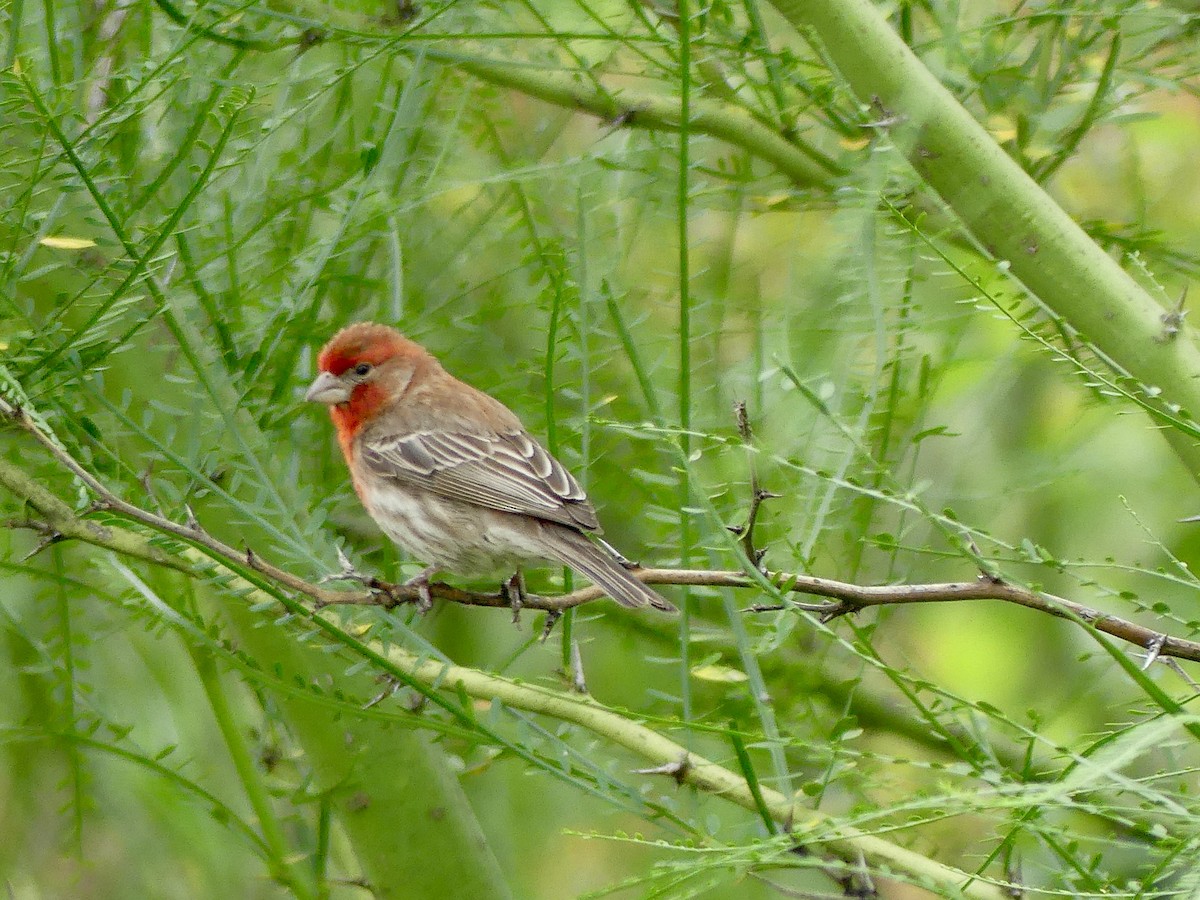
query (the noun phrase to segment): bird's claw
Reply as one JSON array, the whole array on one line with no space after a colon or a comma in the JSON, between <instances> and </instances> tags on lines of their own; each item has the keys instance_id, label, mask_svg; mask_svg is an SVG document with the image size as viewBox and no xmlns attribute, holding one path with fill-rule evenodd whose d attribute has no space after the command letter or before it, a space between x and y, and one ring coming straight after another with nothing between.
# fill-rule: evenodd
<instances>
[{"instance_id":1,"label":"bird's claw","mask_svg":"<svg viewBox=\"0 0 1200 900\"><path fill-rule=\"evenodd\" d=\"M419 611L423 615L427 613L432 609L433 601L430 585L430 579L438 571L437 567L429 567L407 581L403 583L403 587L415 589L417 593L417 603Z\"/></svg>"}]
</instances>

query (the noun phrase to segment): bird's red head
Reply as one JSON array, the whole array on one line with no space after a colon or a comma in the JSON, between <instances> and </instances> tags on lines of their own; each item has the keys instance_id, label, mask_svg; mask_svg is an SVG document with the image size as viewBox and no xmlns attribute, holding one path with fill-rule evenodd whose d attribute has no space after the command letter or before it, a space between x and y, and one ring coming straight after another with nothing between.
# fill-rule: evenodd
<instances>
[{"instance_id":1,"label":"bird's red head","mask_svg":"<svg viewBox=\"0 0 1200 900\"><path fill-rule=\"evenodd\" d=\"M370 421L390 403L400 397L423 362L432 359L425 350L393 328L373 323L356 323L341 330L327 343L318 356L319 375L309 388L305 399L329 405L340 438L344 442L352 439L361 427Z\"/></svg>"},{"instance_id":2,"label":"bird's red head","mask_svg":"<svg viewBox=\"0 0 1200 900\"><path fill-rule=\"evenodd\" d=\"M320 352L318 359L318 370L338 377L358 365L378 366L395 356L412 352L417 346L394 328L380 324L363 322L350 325L333 336Z\"/></svg>"}]
</instances>

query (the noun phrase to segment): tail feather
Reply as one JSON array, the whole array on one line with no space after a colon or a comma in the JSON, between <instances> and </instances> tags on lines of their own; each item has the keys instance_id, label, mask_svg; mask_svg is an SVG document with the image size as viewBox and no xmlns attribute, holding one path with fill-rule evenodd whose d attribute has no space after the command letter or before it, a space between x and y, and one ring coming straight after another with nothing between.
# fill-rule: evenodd
<instances>
[{"instance_id":1,"label":"tail feather","mask_svg":"<svg viewBox=\"0 0 1200 900\"><path fill-rule=\"evenodd\" d=\"M623 605L635 608L650 606L666 612L677 612L677 608L658 593L639 580L610 553L574 529L562 528L557 535L565 539L553 542L559 545L556 555L564 563L584 575L611 597Z\"/></svg>"}]
</instances>

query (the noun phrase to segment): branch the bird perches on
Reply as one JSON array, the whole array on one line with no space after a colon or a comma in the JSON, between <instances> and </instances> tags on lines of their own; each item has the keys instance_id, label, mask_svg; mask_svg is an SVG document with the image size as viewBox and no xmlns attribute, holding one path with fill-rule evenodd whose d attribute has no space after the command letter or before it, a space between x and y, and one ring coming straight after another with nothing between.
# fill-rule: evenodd
<instances>
[{"instance_id":1,"label":"branch the bird perches on","mask_svg":"<svg viewBox=\"0 0 1200 900\"><path fill-rule=\"evenodd\" d=\"M773 597L774 603L749 605L745 612L791 611L816 614L823 623L873 606L990 600L1011 603L1074 622L1132 644L1146 652L1146 666L1163 657L1200 662L1200 642L1176 637L1052 594L1027 588L986 573L971 581L921 584L859 585L800 573L692 569L634 568L631 572L646 584L747 589L757 588ZM421 601L418 588L357 576L366 586L361 590L331 589L275 566L250 548L238 550L205 531L189 508L183 525L119 498L76 460L22 408L0 399L0 413L24 429L95 495L91 507L79 515L40 486L21 485L28 480L16 467L0 466L0 481L40 513L44 520L11 522L14 526L34 528L44 535L36 550L68 538L109 546L100 538L104 529L86 517L104 511L195 545L212 556L251 569L308 598L318 608L336 605L371 605L388 607ZM604 597L602 590L590 585L558 596L525 595L521 607L554 614ZM428 587L433 598L469 606L512 608L508 594L473 591L435 582ZM807 603L791 599L795 594L826 598L825 602Z\"/></svg>"}]
</instances>

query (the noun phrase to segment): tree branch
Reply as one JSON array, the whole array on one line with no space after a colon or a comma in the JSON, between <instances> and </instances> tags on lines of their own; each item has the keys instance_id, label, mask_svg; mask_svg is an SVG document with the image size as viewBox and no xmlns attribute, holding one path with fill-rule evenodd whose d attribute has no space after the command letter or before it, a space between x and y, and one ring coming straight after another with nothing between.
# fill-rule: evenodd
<instances>
[{"instance_id":1,"label":"tree branch","mask_svg":"<svg viewBox=\"0 0 1200 900\"><path fill-rule=\"evenodd\" d=\"M809 603L787 600L781 604L757 604L746 608L748 612L788 610L816 613L824 623L871 606L987 600L1008 602L1074 622L1086 622L1099 631L1147 650L1149 661L1162 657L1200 662L1200 642L1172 636L1058 596L1019 586L987 574L966 582L869 586L795 573L761 573L757 577L735 570L636 568L630 573L647 584L736 588L759 588L763 577L782 594L801 594L829 598L829 602ZM32 436L97 496L91 511L106 510L196 546L212 558L256 571L313 601L317 609L333 605L381 605L387 608L422 601L419 588L365 578L368 590L343 590L326 588L273 565L249 548L241 552L206 532L188 511L188 521L182 525L136 506L115 495L42 430L24 410L0 399L0 411ZM111 529L76 515L68 505L32 480L18 467L0 460L0 483L40 512L44 522L18 521L9 523L19 527L34 527L46 534L81 540L157 564L187 571L178 560L130 532ZM431 597L470 606L511 609L511 600L503 593L477 592L437 582L428 585ZM557 613L607 596L599 587L589 586L556 596L526 595L521 607Z\"/></svg>"},{"instance_id":2,"label":"tree branch","mask_svg":"<svg viewBox=\"0 0 1200 900\"><path fill-rule=\"evenodd\" d=\"M500 701L512 708L544 715L581 726L650 761L653 767L671 766L675 779L757 813L762 803L772 818L794 832L797 843L817 844L836 857L855 863L863 859L915 880L934 883L960 891L963 897L997 900L1004 896L1002 889L973 879L967 874L875 836L837 823L831 816L796 805L792 797L759 785L759 799L742 776L690 751L661 734L597 703L591 698L509 680L469 668L450 665L391 646L386 656L367 654L388 675L442 690L459 690L474 698ZM322 607L336 601L386 602L369 593L328 590L266 563L255 554L243 554L207 534L189 517L189 524L179 525L117 498L50 437L43 433L25 412L0 400L0 412L19 424L98 496L93 509L104 509L197 546L176 558L135 532L90 522L7 460L0 459L0 483L36 511L57 534L201 578L204 555L225 563L234 576L233 588L253 605L274 599L239 575L247 566L318 602L307 615L336 641L341 632L319 614ZM657 583L716 583L714 579L751 581L739 573L641 570L638 576ZM435 585L434 596L475 605L508 605L493 597ZM575 592L556 598L530 598L552 611L602 596L599 592ZM357 641L342 640L349 649L363 649ZM663 582L658 576L675 578L675 582Z\"/></svg>"}]
</instances>

